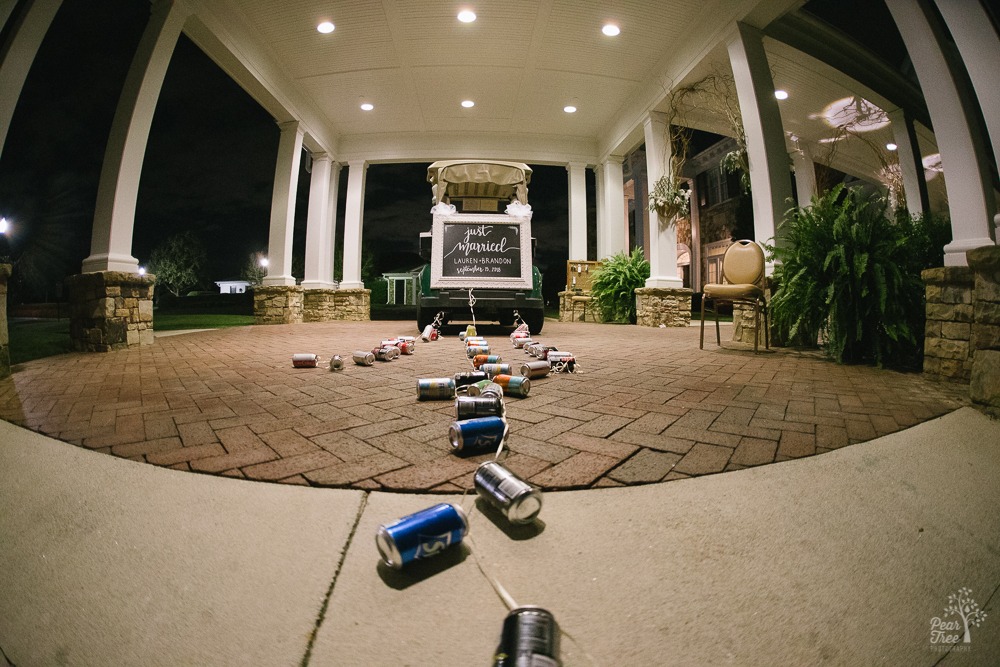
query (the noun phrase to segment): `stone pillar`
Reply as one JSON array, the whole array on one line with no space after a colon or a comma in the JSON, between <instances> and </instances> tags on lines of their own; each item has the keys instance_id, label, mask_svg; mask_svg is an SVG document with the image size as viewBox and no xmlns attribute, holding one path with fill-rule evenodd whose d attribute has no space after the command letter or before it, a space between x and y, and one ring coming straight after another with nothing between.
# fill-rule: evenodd
<instances>
[{"instance_id":1,"label":"stone pillar","mask_svg":"<svg viewBox=\"0 0 1000 667\"><path fill-rule=\"evenodd\" d=\"M329 237L333 234L332 217L328 214L330 177L330 158L325 152L313 155L308 207L304 275L302 285L305 290L320 289L333 289L332 271L327 274L325 258L330 245Z\"/></svg>"},{"instance_id":2,"label":"stone pillar","mask_svg":"<svg viewBox=\"0 0 1000 667\"><path fill-rule=\"evenodd\" d=\"M12 268L10 264L0 264L0 379L10 376L9 333L7 319L7 283L10 276Z\"/></svg>"},{"instance_id":3,"label":"stone pillar","mask_svg":"<svg viewBox=\"0 0 1000 667\"><path fill-rule=\"evenodd\" d=\"M787 207L787 201L792 195L788 159L778 104L774 94L774 86L760 30L739 22L736 36L727 44L746 136L753 204L755 240L761 243L774 241L777 229ZM773 261L766 264L767 275L773 274Z\"/></svg>"},{"instance_id":4,"label":"stone pillar","mask_svg":"<svg viewBox=\"0 0 1000 667\"><path fill-rule=\"evenodd\" d=\"M973 360L973 350L970 343L974 315L973 304L973 275L969 267L940 267L922 271L921 276L925 284L926 306L923 371L930 379L968 383L971 376Z\"/></svg>"},{"instance_id":5,"label":"stone pillar","mask_svg":"<svg viewBox=\"0 0 1000 667\"><path fill-rule=\"evenodd\" d=\"M337 290L331 289L308 288L303 291L302 314L302 322L324 322L336 320L336 298Z\"/></svg>"},{"instance_id":6,"label":"stone pillar","mask_svg":"<svg viewBox=\"0 0 1000 667\"><path fill-rule=\"evenodd\" d=\"M87 352L104 352L153 343L153 296L155 276L113 271L102 271L71 276L66 279L67 294L70 312L70 336L75 350Z\"/></svg>"},{"instance_id":7,"label":"stone pillar","mask_svg":"<svg viewBox=\"0 0 1000 667\"><path fill-rule=\"evenodd\" d=\"M303 290L301 286L293 285L267 285L254 288L254 315L256 324L286 324L301 323L303 319Z\"/></svg>"},{"instance_id":8,"label":"stone pillar","mask_svg":"<svg viewBox=\"0 0 1000 667\"><path fill-rule=\"evenodd\" d=\"M280 135L273 187L268 247L268 272L262 283L266 286L294 286L296 282L291 270L295 207L302 145L304 133L297 120L280 124Z\"/></svg>"},{"instance_id":9,"label":"stone pillar","mask_svg":"<svg viewBox=\"0 0 1000 667\"><path fill-rule=\"evenodd\" d=\"M343 280L340 286L345 289L356 290L364 288L361 274L362 240L364 213L364 199L367 162L361 160L349 162L349 169L345 213L343 261Z\"/></svg>"},{"instance_id":10,"label":"stone pillar","mask_svg":"<svg viewBox=\"0 0 1000 667\"><path fill-rule=\"evenodd\" d=\"M970 92L963 83L964 74L953 71L944 52L948 39L926 0L886 0L886 5L891 13L910 56L930 113L944 171L953 239L945 248L944 266L965 266L967 261L966 252L974 248L995 244L991 221L996 210L991 181L989 161L986 156L988 140L980 135ZM996 72L990 75L990 86L995 86ZM976 2L962 3L963 7L976 5ZM986 114L997 112L991 108ZM996 36L992 40L995 49Z\"/></svg>"},{"instance_id":11,"label":"stone pillar","mask_svg":"<svg viewBox=\"0 0 1000 667\"><path fill-rule=\"evenodd\" d=\"M903 109L888 111L894 142L897 146L896 150L907 211L912 215L919 215L929 209L929 202L925 174L913 120Z\"/></svg>"},{"instance_id":12,"label":"stone pillar","mask_svg":"<svg viewBox=\"0 0 1000 667\"><path fill-rule=\"evenodd\" d=\"M95 205L90 256L83 260L82 271L88 273L100 271L138 272L138 260L131 255L136 203L143 161L156 104L173 50L187 17L187 11L171 0L159 0L153 4L153 10L137 49L125 81L113 121L105 152Z\"/></svg>"},{"instance_id":13,"label":"stone pillar","mask_svg":"<svg viewBox=\"0 0 1000 667\"><path fill-rule=\"evenodd\" d=\"M690 324L691 316L691 308L692 290L685 288L639 288L635 290L637 310L637 325L657 327L662 324L668 327L685 327Z\"/></svg>"},{"instance_id":14,"label":"stone pillar","mask_svg":"<svg viewBox=\"0 0 1000 667\"><path fill-rule=\"evenodd\" d=\"M567 167L568 175L569 227L568 252L570 260L587 260L587 215L586 192L586 163L569 163Z\"/></svg>"},{"instance_id":15,"label":"stone pillar","mask_svg":"<svg viewBox=\"0 0 1000 667\"><path fill-rule=\"evenodd\" d=\"M62 3L62 0L35 0L24 5L22 12L11 19L10 36L0 47L0 90L3 94L0 104L0 155L1 155L14 113L16 104L33 61L54 17ZM3 11L10 16L17 3L13 1L5 4ZM0 26L0 30L7 28L6 19Z\"/></svg>"},{"instance_id":16,"label":"stone pillar","mask_svg":"<svg viewBox=\"0 0 1000 667\"><path fill-rule=\"evenodd\" d=\"M990 415L1000 418L1000 246L984 246L968 252L968 264L974 275L973 320L970 344L973 357L970 386L970 395L974 403L981 407Z\"/></svg>"}]
</instances>

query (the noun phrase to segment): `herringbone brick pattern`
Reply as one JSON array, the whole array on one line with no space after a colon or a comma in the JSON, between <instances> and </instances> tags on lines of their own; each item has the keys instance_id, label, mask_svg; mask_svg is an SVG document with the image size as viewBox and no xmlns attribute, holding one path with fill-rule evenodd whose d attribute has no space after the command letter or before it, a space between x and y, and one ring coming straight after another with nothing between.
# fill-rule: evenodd
<instances>
[{"instance_id":1,"label":"herringbone brick pattern","mask_svg":"<svg viewBox=\"0 0 1000 667\"><path fill-rule=\"evenodd\" d=\"M158 338L152 346L106 354L64 355L25 364L0 384L0 417L67 442L104 453L176 469L293 484L396 490L454 492L469 487L473 469L490 455L462 458L453 454L446 435L455 413L452 401L416 401L416 378L448 376L471 367L454 330L436 342L418 344L416 354L366 368L349 362L352 350L370 349L382 338L415 332L411 322L364 322L245 327ZM817 454L884 435L943 414L967 403L965 387L931 382L918 375L830 363L818 355L782 350L758 354L730 345L699 350L697 328L663 329L548 321L540 340L576 354L580 371L533 381L529 398L506 400L510 432L506 464L521 476L546 489L631 485L714 473ZM345 371L293 368L290 355L301 352L345 356ZM479 329L506 360L523 361L528 356L512 347L504 329Z\"/></svg>"}]
</instances>

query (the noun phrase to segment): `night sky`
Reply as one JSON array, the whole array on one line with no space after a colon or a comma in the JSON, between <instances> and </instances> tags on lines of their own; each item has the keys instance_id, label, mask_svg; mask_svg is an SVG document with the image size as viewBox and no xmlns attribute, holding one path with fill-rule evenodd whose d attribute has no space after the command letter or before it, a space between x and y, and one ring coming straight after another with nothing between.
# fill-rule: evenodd
<instances>
[{"instance_id":1,"label":"night sky","mask_svg":"<svg viewBox=\"0 0 1000 667\"><path fill-rule=\"evenodd\" d=\"M127 70L150 13L147 0L65 0L45 39L23 89L0 162L0 213L14 223L10 235L11 253L17 261L10 294L12 303L57 299L64 277L80 272L80 264L89 253L94 204L107 137ZM143 264L157 244L178 231L195 230L210 251L211 262L209 281L237 277L250 252L266 250L273 178L279 132L274 120L185 36L181 36L173 55L153 120L140 182L132 254ZM367 174L363 240L365 251L373 254L376 272L407 270L421 263L417 253L419 232L431 229L430 188L425 179L429 161L416 164L373 164ZM534 166L529 198L534 210L533 235L540 240L535 261L545 276L547 302L563 287L567 252L567 172L563 167ZM297 203L293 256L304 257L309 177L303 160ZM341 171L337 246L341 246L347 167ZM593 210L593 174L588 174L589 204Z\"/></svg>"}]
</instances>

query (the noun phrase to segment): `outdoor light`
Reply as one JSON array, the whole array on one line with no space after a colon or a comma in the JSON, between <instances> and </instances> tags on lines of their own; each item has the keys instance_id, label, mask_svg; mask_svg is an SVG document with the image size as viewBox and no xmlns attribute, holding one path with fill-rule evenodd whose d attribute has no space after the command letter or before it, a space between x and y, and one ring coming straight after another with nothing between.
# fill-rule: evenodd
<instances>
[{"instance_id":1,"label":"outdoor light","mask_svg":"<svg viewBox=\"0 0 1000 667\"><path fill-rule=\"evenodd\" d=\"M143 276L147 273L145 267L140 266L139 268L138 266L138 275Z\"/></svg>"},{"instance_id":2,"label":"outdoor light","mask_svg":"<svg viewBox=\"0 0 1000 667\"><path fill-rule=\"evenodd\" d=\"M619 35L621 31L619 27L612 23L606 23L602 28L602 32L607 36L613 37Z\"/></svg>"},{"instance_id":3,"label":"outdoor light","mask_svg":"<svg viewBox=\"0 0 1000 667\"><path fill-rule=\"evenodd\" d=\"M335 29L335 25L331 22L325 21L320 23L317 27L318 32L325 34L332 33Z\"/></svg>"},{"instance_id":4,"label":"outdoor light","mask_svg":"<svg viewBox=\"0 0 1000 667\"><path fill-rule=\"evenodd\" d=\"M886 144L886 149L890 151L895 151L898 149L898 145L896 143L890 142Z\"/></svg>"},{"instance_id":5,"label":"outdoor light","mask_svg":"<svg viewBox=\"0 0 1000 667\"><path fill-rule=\"evenodd\" d=\"M572 105L568 105L563 108L564 112L569 113L574 113L577 111L577 107Z\"/></svg>"},{"instance_id":6,"label":"outdoor light","mask_svg":"<svg viewBox=\"0 0 1000 667\"><path fill-rule=\"evenodd\" d=\"M368 102L365 102L360 105L361 109L365 111L370 111L374 109L374 105L373 104Z\"/></svg>"},{"instance_id":7,"label":"outdoor light","mask_svg":"<svg viewBox=\"0 0 1000 667\"><path fill-rule=\"evenodd\" d=\"M260 266L265 268L268 267L269 263L268 259L266 257L262 257L259 262Z\"/></svg>"},{"instance_id":8,"label":"outdoor light","mask_svg":"<svg viewBox=\"0 0 1000 667\"><path fill-rule=\"evenodd\" d=\"M8 230L9 226L7 219L4 217L0 217L0 234L6 234Z\"/></svg>"},{"instance_id":9,"label":"outdoor light","mask_svg":"<svg viewBox=\"0 0 1000 667\"><path fill-rule=\"evenodd\" d=\"M458 20L464 23L470 23L476 21L477 15L473 11L469 10L461 10L457 16Z\"/></svg>"},{"instance_id":10,"label":"outdoor light","mask_svg":"<svg viewBox=\"0 0 1000 667\"><path fill-rule=\"evenodd\" d=\"M465 100L461 102L461 106L465 108L471 108L475 106L475 102L471 100Z\"/></svg>"},{"instance_id":11,"label":"outdoor light","mask_svg":"<svg viewBox=\"0 0 1000 667\"><path fill-rule=\"evenodd\" d=\"M784 100L788 98L788 92L784 90L778 89L780 90L775 90L774 95L776 99L780 100Z\"/></svg>"}]
</instances>

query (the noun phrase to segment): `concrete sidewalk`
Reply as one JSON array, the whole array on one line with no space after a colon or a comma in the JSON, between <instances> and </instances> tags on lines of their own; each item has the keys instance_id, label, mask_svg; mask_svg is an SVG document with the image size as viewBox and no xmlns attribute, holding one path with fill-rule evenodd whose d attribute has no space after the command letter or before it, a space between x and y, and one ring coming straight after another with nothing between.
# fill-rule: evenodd
<instances>
[{"instance_id":1,"label":"concrete sidewalk","mask_svg":"<svg viewBox=\"0 0 1000 667\"><path fill-rule=\"evenodd\" d=\"M554 613L564 631L562 657L565 665L996 665L1000 660L1000 424L966 408L910 429L821 456L711 476L645 486L548 493L537 525L515 531L467 497L306 488L190 474L103 456L0 421L0 646L10 665L489 665L506 609L494 587L501 587L519 604L540 604ZM461 546L400 573L380 566L373 538L377 525L443 500L459 501L470 510L471 533ZM988 615L951 654L931 641L931 619L943 617L949 596L965 586Z\"/></svg>"}]
</instances>

